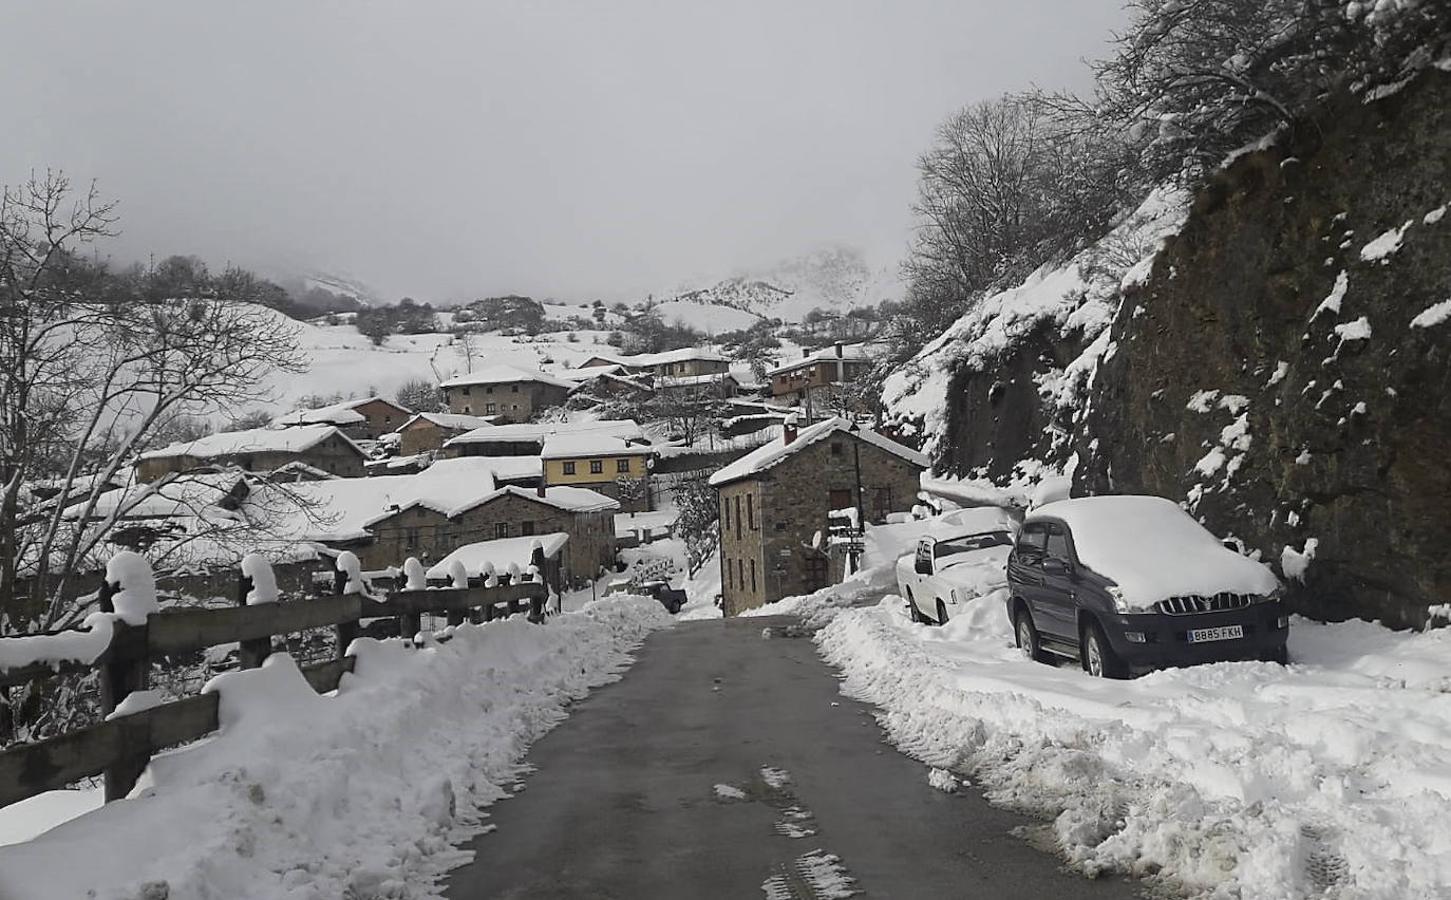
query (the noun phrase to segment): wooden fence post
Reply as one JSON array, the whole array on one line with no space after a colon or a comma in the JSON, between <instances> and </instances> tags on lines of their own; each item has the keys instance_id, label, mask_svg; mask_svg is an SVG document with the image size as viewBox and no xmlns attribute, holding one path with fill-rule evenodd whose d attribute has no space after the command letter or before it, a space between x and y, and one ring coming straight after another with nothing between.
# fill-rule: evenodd
<instances>
[{"instance_id":1,"label":"wooden fence post","mask_svg":"<svg viewBox=\"0 0 1451 900\"><path fill-rule=\"evenodd\" d=\"M272 651L272 642L270 637L263 637L250 640L239 641L239 668L247 669L260 667ZM247 606L247 598L253 587L253 582L251 578L245 575L240 575L237 600L239 606Z\"/></svg>"},{"instance_id":2,"label":"wooden fence post","mask_svg":"<svg viewBox=\"0 0 1451 900\"><path fill-rule=\"evenodd\" d=\"M359 621L339 622L335 627L336 643L336 658L341 659L346 657L347 648L358 635L360 630ZM334 579L334 586L335 594L341 595L345 592L348 580L348 574L340 570L335 572Z\"/></svg>"},{"instance_id":3,"label":"wooden fence post","mask_svg":"<svg viewBox=\"0 0 1451 900\"><path fill-rule=\"evenodd\" d=\"M110 715L131 692L147 689L150 663L146 649L146 626L131 626L117 621L115 625L110 646L103 656L99 674L102 715ZM125 733L122 741L124 752L103 773L104 801L109 802L127 796L150 761L150 727L143 722L134 731ZM103 582L99 594L100 609L104 612L115 613L113 598L120 590L119 583Z\"/></svg>"}]
</instances>

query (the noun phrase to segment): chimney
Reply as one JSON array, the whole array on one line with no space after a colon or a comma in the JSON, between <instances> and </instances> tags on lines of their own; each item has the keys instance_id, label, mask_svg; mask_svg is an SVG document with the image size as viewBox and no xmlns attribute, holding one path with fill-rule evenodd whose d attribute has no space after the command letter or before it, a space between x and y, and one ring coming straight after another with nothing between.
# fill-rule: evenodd
<instances>
[{"instance_id":1,"label":"chimney","mask_svg":"<svg viewBox=\"0 0 1451 900\"><path fill-rule=\"evenodd\" d=\"M835 354L838 359L843 358L843 342L839 340L835 342Z\"/></svg>"},{"instance_id":2,"label":"chimney","mask_svg":"<svg viewBox=\"0 0 1451 900\"><path fill-rule=\"evenodd\" d=\"M542 477L542 475L536 487L537 497L546 498L546 487Z\"/></svg>"},{"instance_id":3,"label":"chimney","mask_svg":"<svg viewBox=\"0 0 1451 900\"><path fill-rule=\"evenodd\" d=\"M785 419L783 423L783 445L788 445L794 441L797 437L798 429L798 419L796 413L791 413Z\"/></svg>"},{"instance_id":4,"label":"chimney","mask_svg":"<svg viewBox=\"0 0 1451 900\"><path fill-rule=\"evenodd\" d=\"M804 347L802 349L802 358L804 359L810 357L810 350Z\"/></svg>"}]
</instances>

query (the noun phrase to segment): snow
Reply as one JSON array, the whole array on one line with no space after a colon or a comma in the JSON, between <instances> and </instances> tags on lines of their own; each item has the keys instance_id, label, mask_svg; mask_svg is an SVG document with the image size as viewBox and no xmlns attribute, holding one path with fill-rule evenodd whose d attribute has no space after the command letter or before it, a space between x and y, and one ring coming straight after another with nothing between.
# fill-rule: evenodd
<instances>
[{"instance_id":1,"label":"snow","mask_svg":"<svg viewBox=\"0 0 1451 900\"><path fill-rule=\"evenodd\" d=\"M248 553L240 562L241 575L251 579L252 585L245 599L247 605L253 605L278 602L279 594L275 574L270 563L266 557L257 553Z\"/></svg>"},{"instance_id":2,"label":"snow","mask_svg":"<svg viewBox=\"0 0 1451 900\"><path fill-rule=\"evenodd\" d=\"M880 707L878 719L895 745L928 766L971 775L994 804L1040 813L1051 820L1050 835L1074 867L1088 874L1119 871L1158 877L1178 895L1260 898L1354 897L1369 900L1444 897L1451 880L1451 845L1439 824L1451 818L1451 684L1444 661L1451 655L1451 630L1400 634L1363 621L1324 625L1294 619L1290 637L1291 667L1249 661L1162 671L1131 681L1094 680L1074 665L1052 666L1028 661L1015 647L1000 594L977 600L944 628L914 625L896 595L868 608L838 608L816 637L822 656L843 671L843 693Z\"/></svg>"},{"instance_id":3,"label":"snow","mask_svg":"<svg viewBox=\"0 0 1451 900\"><path fill-rule=\"evenodd\" d=\"M410 556L405 561L403 566L406 582L406 590L423 590L427 588L426 572L420 561L415 557Z\"/></svg>"},{"instance_id":4,"label":"snow","mask_svg":"<svg viewBox=\"0 0 1451 900\"><path fill-rule=\"evenodd\" d=\"M1282 550L1280 562L1283 574L1288 578L1303 582L1310 563L1315 558L1319 540L1312 537L1305 540L1302 551L1298 551L1287 545Z\"/></svg>"},{"instance_id":5,"label":"snow","mask_svg":"<svg viewBox=\"0 0 1451 900\"><path fill-rule=\"evenodd\" d=\"M643 441L647 437L638 422L627 420L591 420L556 423L519 423L475 429L452 439L446 443L445 447L464 444L509 442L510 443L537 442L541 443L551 436L567 434L577 435L592 434L602 434L628 441Z\"/></svg>"},{"instance_id":6,"label":"snow","mask_svg":"<svg viewBox=\"0 0 1451 900\"><path fill-rule=\"evenodd\" d=\"M30 840L54 827L100 807L103 801L103 790L99 787L79 790L57 790L43 793L0 809L0 847Z\"/></svg>"},{"instance_id":7,"label":"snow","mask_svg":"<svg viewBox=\"0 0 1451 900\"><path fill-rule=\"evenodd\" d=\"M528 566L531 562L533 548L538 545L548 559L558 555L568 541L568 535L564 533L552 533L543 535L506 538L474 543L459 547L427 570L428 578L439 578L452 576L456 564L466 572L484 574L485 568L500 571L515 567Z\"/></svg>"},{"instance_id":8,"label":"snow","mask_svg":"<svg viewBox=\"0 0 1451 900\"><path fill-rule=\"evenodd\" d=\"M1433 305L1424 310L1411 320L1410 327L1428 328L1445 322L1451 318L1451 298Z\"/></svg>"},{"instance_id":9,"label":"snow","mask_svg":"<svg viewBox=\"0 0 1451 900\"><path fill-rule=\"evenodd\" d=\"M316 695L288 654L273 654L263 667L220 675L208 688L219 694L222 730L208 740L155 757L133 796L80 816L26 842L0 848L5 897L29 900L119 900L145 896L245 900L288 898L428 898L441 896L441 874L468 859L457 845L485 830L481 813L519 780L521 757L529 744L563 719L570 704L597 686L617 679L645 635L672 622L659 603L647 597L608 598L539 626L516 620L457 626L449 642L412 650L402 641L355 641L356 669L331 696ZM35 810L0 811L0 832L24 837L41 827Z\"/></svg>"},{"instance_id":10,"label":"snow","mask_svg":"<svg viewBox=\"0 0 1451 900\"><path fill-rule=\"evenodd\" d=\"M113 635L116 618L113 613L93 612L86 617L79 629L20 637L6 637L0 644L0 671L15 669L38 663L44 663L55 666L68 661L88 665L97 660L109 646Z\"/></svg>"},{"instance_id":11,"label":"snow","mask_svg":"<svg viewBox=\"0 0 1451 900\"><path fill-rule=\"evenodd\" d=\"M797 359L789 360L778 366L767 371L767 376L771 377L821 362L835 362L839 360L854 362L868 362L874 359L872 348L865 343L845 344L841 345L841 356L838 356L835 344L815 351Z\"/></svg>"},{"instance_id":12,"label":"snow","mask_svg":"<svg viewBox=\"0 0 1451 900\"><path fill-rule=\"evenodd\" d=\"M447 388L463 386L531 382L567 388L572 388L574 384L535 369L501 364L495 364L478 370L457 375L440 383L440 387Z\"/></svg>"},{"instance_id":13,"label":"snow","mask_svg":"<svg viewBox=\"0 0 1451 900\"><path fill-rule=\"evenodd\" d=\"M120 590L111 599L117 619L129 625L136 626L144 625L148 616L159 611L155 580L150 564L143 556L132 551L119 551L108 562L105 573L105 581L120 586Z\"/></svg>"},{"instance_id":14,"label":"snow","mask_svg":"<svg viewBox=\"0 0 1451 900\"><path fill-rule=\"evenodd\" d=\"M923 468L928 464L926 457L867 428L859 426L857 431L849 431L853 424L847 419L838 416L799 430L796 438L788 444L783 440L768 443L725 466L712 475L709 482L714 487L766 471L803 449L839 433L848 433L876 447Z\"/></svg>"},{"instance_id":15,"label":"snow","mask_svg":"<svg viewBox=\"0 0 1451 900\"><path fill-rule=\"evenodd\" d=\"M1361 260L1371 262L1384 260L1395 253L1400 249L1406 230L1413 224L1413 220L1407 220L1403 225L1386 231L1364 246L1359 253Z\"/></svg>"},{"instance_id":16,"label":"snow","mask_svg":"<svg viewBox=\"0 0 1451 900\"><path fill-rule=\"evenodd\" d=\"M1272 387L1280 383L1288 373L1289 367L1288 362L1282 360L1277 362L1276 369L1271 375L1265 386L1267 388Z\"/></svg>"},{"instance_id":17,"label":"snow","mask_svg":"<svg viewBox=\"0 0 1451 900\"><path fill-rule=\"evenodd\" d=\"M1372 330L1367 317L1362 316L1352 322L1337 324L1332 331L1340 338L1341 345L1350 341L1367 340L1372 336Z\"/></svg>"},{"instance_id":18,"label":"snow","mask_svg":"<svg viewBox=\"0 0 1451 900\"><path fill-rule=\"evenodd\" d=\"M351 551L343 550L336 558L335 571L347 574L343 594L366 594L366 586L361 573L361 563L357 556Z\"/></svg>"},{"instance_id":19,"label":"snow","mask_svg":"<svg viewBox=\"0 0 1451 900\"><path fill-rule=\"evenodd\" d=\"M469 430L488 427L492 425L488 417L451 413L416 413L396 430L400 431L415 421L422 419L443 428L455 430Z\"/></svg>"},{"instance_id":20,"label":"snow","mask_svg":"<svg viewBox=\"0 0 1451 900\"><path fill-rule=\"evenodd\" d=\"M366 422L366 417L356 411L355 407L381 398L369 397L361 399L345 401L325 406L308 409L296 410L278 418L276 424L286 426L292 426L318 424L327 424L341 426L354 425Z\"/></svg>"},{"instance_id":21,"label":"snow","mask_svg":"<svg viewBox=\"0 0 1451 900\"><path fill-rule=\"evenodd\" d=\"M116 705L115 709L105 716L105 721L110 721L121 717L143 712L161 705L169 699L157 690L137 690L128 694Z\"/></svg>"},{"instance_id":22,"label":"snow","mask_svg":"<svg viewBox=\"0 0 1451 900\"><path fill-rule=\"evenodd\" d=\"M718 783L713 786L713 790L717 799L726 800L745 800L747 797L746 793L741 789L729 784Z\"/></svg>"},{"instance_id":23,"label":"snow","mask_svg":"<svg viewBox=\"0 0 1451 900\"><path fill-rule=\"evenodd\" d=\"M1221 592L1268 595L1279 587L1276 578L1265 566L1228 549L1173 502L1162 498L1145 496L1100 496L1056 502L1031 512L1025 521L1051 517L1067 523L1079 561L1095 572L1116 582L1124 594L1123 601L1130 609L1147 610L1160 601L1174 596L1209 595Z\"/></svg>"},{"instance_id":24,"label":"snow","mask_svg":"<svg viewBox=\"0 0 1451 900\"><path fill-rule=\"evenodd\" d=\"M1338 315L1348 288L1348 273L1341 270L1337 275L1335 282L1330 293L1317 307L1310 317L1312 322L1319 317L1321 313L1328 312L1334 315Z\"/></svg>"},{"instance_id":25,"label":"snow","mask_svg":"<svg viewBox=\"0 0 1451 900\"><path fill-rule=\"evenodd\" d=\"M1440 222L1445 215L1448 209L1448 203L1443 205L1425 214L1422 221L1427 225L1431 225Z\"/></svg>"},{"instance_id":26,"label":"snow","mask_svg":"<svg viewBox=\"0 0 1451 900\"><path fill-rule=\"evenodd\" d=\"M714 304L703 304L684 301L668 301L654 305L654 309L667 324L681 322L697 330L711 334L748 329L762 320L758 315L731 307Z\"/></svg>"},{"instance_id":27,"label":"snow","mask_svg":"<svg viewBox=\"0 0 1451 900\"><path fill-rule=\"evenodd\" d=\"M653 450L646 446L627 444L625 440L606 433L597 431L581 433L556 433L545 438L541 455L542 459L557 459L590 456L652 456Z\"/></svg>"},{"instance_id":28,"label":"snow","mask_svg":"<svg viewBox=\"0 0 1451 900\"><path fill-rule=\"evenodd\" d=\"M191 442L176 443L163 448L142 453L138 458L146 459L182 456L204 459L248 453L300 453L336 435L341 440L353 444L339 429L331 425L318 424L283 428L262 428L214 434Z\"/></svg>"},{"instance_id":29,"label":"snow","mask_svg":"<svg viewBox=\"0 0 1451 900\"><path fill-rule=\"evenodd\" d=\"M927 781L929 785L938 790L948 793L955 793L959 785L959 780L949 771L942 768L932 767L928 771Z\"/></svg>"},{"instance_id":30,"label":"snow","mask_svg":"<svg viewBox=\"0 0 1451 900\"><path fill-rule=\"evenodd\" d=\"M1217 390L1199 390L1192 394L1186 406L1188 410L1199 413L1208 413L1213 407L1215 401L1221 393Z\"/></svg>"}]
</instances>

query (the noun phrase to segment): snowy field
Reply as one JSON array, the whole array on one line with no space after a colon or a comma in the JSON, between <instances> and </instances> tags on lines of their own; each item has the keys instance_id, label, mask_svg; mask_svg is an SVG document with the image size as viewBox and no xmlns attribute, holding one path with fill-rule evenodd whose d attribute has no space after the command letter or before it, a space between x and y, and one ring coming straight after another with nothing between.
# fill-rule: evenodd
<instances>
[{"instance_id":1,"label":"snowy field","mask_svg":"<svg viewBox=\"0 0 1451 900\"><path fill-rule=\"evenodd\" d=\"M565 717L567 705L594 687L616 679L645 635L673 621L653 599L619 596L536 626L514 619L454 630L452 641L415 650L398 641L360 640L353 645L358 667L334 695L314 694L286 653L272 656L262 668L219 676L210 687L220 692L223 730L209 739L156 758L131 798L82 815L27 842L0 847L0 900L105 900L223 898L230 900L406 900L438 896L437 881L445 871L468 860L458 843L489 828L483 808L508 795L521 774L520 759L529 744ZM55 805L85 807L87 798L62 796L32 807L33 816L56 815ZM0 834L29 827L12 809L0 811Z\"/></svg>"},{"instance_id":2,"label":"snowy field","mask_svg":"<svg viewBox=\"0 0 1451 900\"><path fill-rule=\"evenodd\" d=\"M1175 893L1216 898L1451 898L1451 628L1421 634L1396 632L1362 621L1326 625L1295 618L1289 639L1292 664L1230 663L1159 672L1131 681L1093 680L1072 663L1056 667L1027 661L1016 649L1000 591L974 602L944 628L912 624L885 562L924 526L914 523L869 531L868 570L841 586L769 606L762 613L796 612L822 627L815 638L824 657L844 673L843 692L877 705L889 738L910 756L980 785L993 802L1043 815L1052 823L1032 838L1049 840L1083 872L1124 871L1156 880Z\"/></svg>"}]
</instances>

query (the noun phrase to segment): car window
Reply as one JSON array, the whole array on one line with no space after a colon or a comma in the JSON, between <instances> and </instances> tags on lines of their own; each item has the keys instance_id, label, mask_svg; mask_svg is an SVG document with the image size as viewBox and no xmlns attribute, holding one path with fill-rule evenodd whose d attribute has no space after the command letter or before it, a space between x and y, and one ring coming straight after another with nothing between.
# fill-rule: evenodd
<instances>
[{"instance_id":1,"label":"car window","mask_svg":"<svg viewBox=\"0 0 1451 900\"><path fill-rule=\"evenodd\" d=\"M1011 546L1011 540L1006 532L989 532L942 540L938 541L934 546L934 556L939 559L948 556L990 548L996 546Z\"/></svg>"},{"instance_id":2,"label":"car window","mask_svg":"<svg viewBox=\"0 0 1451 900\"><path fill-rule=\"evenodd\" d=\"M1061 527L1051 525L1047 535L1046 552L1048 556L1065 561L1070 559L1068 544L1066 533Z\"/></svg>"},{"instance_id":3,"label":"car window","mask_svg":"<svg viewBox=\"0 0 1451 900\"><path fill-rule=\"evenodd\" d=\"M1034 554L1042 554L1045 549L1047 534L1045 526L1040 524L1029 524L1024 526L1019 537L1017 548L1020 552L1026 552Z\"/></svg>"}]
</instances>

